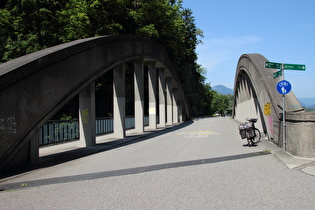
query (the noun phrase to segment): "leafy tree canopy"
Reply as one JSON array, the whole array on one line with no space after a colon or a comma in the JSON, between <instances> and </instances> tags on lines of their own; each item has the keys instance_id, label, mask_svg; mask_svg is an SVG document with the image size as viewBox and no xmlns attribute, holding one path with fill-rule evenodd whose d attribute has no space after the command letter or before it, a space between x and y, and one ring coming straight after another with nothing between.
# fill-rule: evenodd
<instances>
[{"instance_id":1,"label":"leafy tree canopy","mask_svg":"<svg viewBox=\"0 0 315 210\"><path fill-rule=\"evenodd\" d=\"M189 106L193 116L207 114L212 112L211 103L213 96L210 85L205 83L205 71L197 62L196 46L201 43L203 35L202 31L196 27L195 19L191 10L182 7L182 0L64 0L2 0L0 4L0 63L7 61L32 52L59 44L82 38L106 35L133 34L138 35L155 42L162 46L174 63L177 70L181 78Z\"/></svg>"}]
</instances>

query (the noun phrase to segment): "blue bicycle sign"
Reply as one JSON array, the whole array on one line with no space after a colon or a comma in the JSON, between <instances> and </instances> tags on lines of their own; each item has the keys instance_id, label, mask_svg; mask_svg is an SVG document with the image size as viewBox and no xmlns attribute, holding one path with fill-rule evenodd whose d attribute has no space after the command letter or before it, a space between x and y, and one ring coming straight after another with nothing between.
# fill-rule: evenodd
<instances>
[{"instance_id":1,"label":"blue bicycle sign","mask_svg":"<svg viewBox=\"0 0 315 210\"><path fill-rule=\"evenodd\" d=\"M283 95L288 94L291 90L291 85L288 81L284 80L283 80L279 82L276 86L277 91L281 94Z\"/></svg>"}]
</instances>

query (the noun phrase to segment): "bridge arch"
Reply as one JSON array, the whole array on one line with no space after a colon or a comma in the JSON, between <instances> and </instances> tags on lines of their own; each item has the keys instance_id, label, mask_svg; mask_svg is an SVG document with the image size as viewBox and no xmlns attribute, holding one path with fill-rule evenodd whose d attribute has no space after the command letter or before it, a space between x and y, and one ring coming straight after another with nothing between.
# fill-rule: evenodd
<instances>
[{"instance_id":1,"label":"bridge arch","mask_svg":"<svg viewBox=\"0 0 315 210\"><path fill-rule=\"evenodd\" d=\"M265 62L268 61L265 57L259 54L243 54L240 58L237 65L234 86L234 97L233 118L239 121L243 121L248 117L257 117L259 120L257 124L258 128L272 141L281 147L282 141L281 135L282 105L282 95L277 92L276 87L277 84L280 80L280 78L273 79L273 73L277 71L276 69L265 68ZM285 105L286 113L302 113L304 110L292 91L285 96Z\"/></svg>"},{"instance_id":2,"label":"bridge arch","mask_svg":"<svg viewBox=\"0 0 315 210\"><path fill-rule=\"evenodd\" d=\"M182 115L188 118L190 117L184 95L179 78L170 60L160 47L153 43L138 37L129 35L96 37L71 42L36 52L5 63L0 65L0 99L1 103L0 116L0 169L11 166L30 161L32 150L34 141L31 140L41 126L74 97L90 88L90 84L103 74L112 69L119 69L126 61L146 61L153 62L155 68L161 68L165 69L165 77L172 81L172 88L176 90L176 98L173 103L181 108Z\"/></svg>"}]
</instances>

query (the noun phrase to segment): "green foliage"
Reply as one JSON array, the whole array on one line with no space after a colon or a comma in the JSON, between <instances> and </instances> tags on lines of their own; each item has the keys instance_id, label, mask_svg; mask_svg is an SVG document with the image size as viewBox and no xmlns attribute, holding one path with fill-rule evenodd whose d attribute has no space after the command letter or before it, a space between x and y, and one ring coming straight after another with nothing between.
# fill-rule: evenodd
<instances>
[{"instance_id":1,"label":"green foliage","mask_svg":"<svg viewBox=\"0 0 315 210\"><path fill-rule=\"evenodd\" d=\"M213 110L221 115L222 115L226 112L227 112L232 109L232 106L233 96L229 94L230 95L223 95L218 93L214 91L213 92L213 97L214 95L212 102L212 108Z\"/></svg>"},{"instance_id":2,"label":"green foliage","mask_svg":"<svg viewBox=\"0 0 315 210\"><path fill-rule=\"evenodd\" d=\"M198 116L213 113L213 105L212 101L215 95L212 91L210 85L205 83L206 70L197 64L197 58L196 49L197 45L202 43L200 39L203 37L203 32L196 27L195 19L191 10L182 7L182 0L69 0L5 0L0 5L0 63L42 49L62 43L93 36L128 34L135 34L160 44L173 62L181 79L189 107L192 116Z\"/></svg>"},{"instance_id":3,"label":"green foliage","mask_svg":"<svg viewBox=\"0 0 315 210\"><path fill-rule=\"evenodd\" d=\"M58 14L61 21L60 21L64 26L63 31L65 35L61 37L60 38L62 42L66 42L78 39L90 37L91 25L90 19L88 14L89 6L87 1L85 0L69 0L64 9L60 12Z\"/></svg>"},{"instance_id":4,"label":"green foliage","mask_svg":"<svg viewBox=\"0 0 315 210\"><path fill-rule=\"evenodd\" d=\"M60 26L57 11L62 8L62 0L58 1L54 0L8 0L4 8L0 9L1 41L0 53L1 57L0 63L38 50L58 44L58 37L60 36L59 31Z\"/></svg>"}]
</instances>

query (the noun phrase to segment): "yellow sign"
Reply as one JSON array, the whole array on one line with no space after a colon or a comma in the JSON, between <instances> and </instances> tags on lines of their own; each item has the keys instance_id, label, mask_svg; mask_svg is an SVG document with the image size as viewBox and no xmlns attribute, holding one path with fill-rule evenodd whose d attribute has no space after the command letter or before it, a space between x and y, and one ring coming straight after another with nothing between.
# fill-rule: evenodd
<instances>
[{"instance_id":1,"label":"yellow sign","mask_svg":"<svg viewBox=\"0 0 315 210\"><path fill-rule=\"evenodd\" d=\"M267 102L264 106L264 113L267 117L268 116L271 114L271 106L270 102Z\"/></svg>"}]
</instances>

